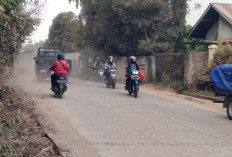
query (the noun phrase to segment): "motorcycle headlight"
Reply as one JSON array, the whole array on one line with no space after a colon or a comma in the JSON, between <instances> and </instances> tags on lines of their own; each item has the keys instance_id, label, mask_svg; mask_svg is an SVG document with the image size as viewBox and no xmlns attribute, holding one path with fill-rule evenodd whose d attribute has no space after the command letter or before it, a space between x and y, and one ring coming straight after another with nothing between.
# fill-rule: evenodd
<instances>
[{"instance_id":1,"label":"motorcycle headlight","mask_svg":"<svg viewBox=\"0 0 232 157\"><path fill-rule=\"evenodd\" d=\"M140 73L138 71L134 71L132 72L134 75L138 75Z\"/></svg>"}]
</instances>

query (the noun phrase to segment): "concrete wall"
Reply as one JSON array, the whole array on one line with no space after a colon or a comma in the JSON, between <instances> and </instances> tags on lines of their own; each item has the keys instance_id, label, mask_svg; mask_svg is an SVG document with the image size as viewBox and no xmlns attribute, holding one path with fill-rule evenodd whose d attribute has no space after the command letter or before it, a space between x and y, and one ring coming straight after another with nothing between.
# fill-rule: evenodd
<instances>
[{"instance_id":1,"label":"concrete wall","mask_svg":"<svg viewBox=\"0 0 232 157\"><path fill-rule=\"evenodd\" d=\"M153 82L157 77L157 69L159 69L159 73L162 72L167 71L167 67L169 72L167 74L171 74L170 72L171 70L176 74L181 76L177 76L177 78L185 80L190 84L194 82L199 74L207 67L208 61L208 52L191 52L187 54L159 54L152 56L143 56L137 57L137 63L140 64L140 68L142 68L145 74L146 80L148 82ZM78 54L78 58L75 58L74 55L67 55L66 58L68 59L72 59L73 68L71 76L77 78L83 78L83 74L87 72L86 71L88 64L90 64L89 59L84 56L79 56ZM126 68L128 64L128 58L126 57L114 57L114 60L117 66L118 66L117 73L118 82L123 83L125 82L126 78L125 76L126 72ZM90 76L92 72L91 68L90 67ZM164 61L164 64L159 64ZM176 72L176 71L180 71L181 72ZM159 60L162 59L163 57L163 60Z\"/></svg>"},{"instance_id":2,"label":"concrete wall","mask_svg":"<svg viewBox=\"0 0 232 157\"><path fill-rule=\"evenodd\" d=\"M197 78L200 73L205 69L207 68L208 64L208 52L191 52L184 56L184 77L188 84L190 84L194 82Z\"/></svg>"},{"instance_id":3,"label":"concrete wall","mask_svg":"<svg viewBox=\"0 0 232 157\"><path fill-rule=\"evenodd\" d=\"M219 42L220 40L227 41L231 41L232 39L232 25L222 17L220 15L219 20L219 31L218 38Z\"/></svg>"},{"instance_id":4,"label":"concrete wall","mask_svg":"<svg viewBox=\"0 0 232 157\"><path fill-rule=\"evenodd\" d=\"M168 54L170 55L164 54L158 54L154 56L149 56L137 57L137 60L140 65L143 62L145 63L145 65L141 65L140 66L143 70L145 74L147 83L148 82L152 82L156 79L157 71L157 67L160 71L162 68L160 64L158 64L157 59L160 59L160 56L169 57L169 58L173 57L174 59L178 56L179 60L182 59L183 61L176 63L180 65L176 66L172 66L173 62L172 58L169 63L168 60L165 60L165 64L168 66L163 69L163 73L168 67L174 71L174 72L179 70L180 71L184 71L180 73L177 74L184 76L179 76L176 78L183 78L181 79L188 81L186 82L190 84L192 83L196 80L198 75L208 66L208 52L191 52L187 54ZM118 67L118 81L121 82L125 82L125 68L127 65L127 57L115 57L115 61ZM175 68L181 68L179 69L174 70L176 69Z\"/></svg>"},{"instance_id":5,"label":"concrete wall","mask_svg":"<svg viewBox=\"0 0 232 157\"><path fill-rule=\"evenodd\" d=\"M114 57L114 60L118 68L117 71L117 81L120 82L125 82L126 80L125 73L126 75L126 69L125 69L127 66L127 57Z\"/></svg>"},{"instance_id":6,"label":"concrete wall","mask_svg":"<svg viewBox=\"0 0 232 157\"><path fill-rule=\"evenodd\" d=\"M72 61L72 68L71 77L77 78L77 77L82 74L80 74L81 70L80 69L82 64L80 63L81 59L80 61L80 57L79 53L65 53L65 59L71 59Z\"/></svg>"},{"instance_id":7,"label":"concrete wall","mask_svg":"<svg viewBox=\"0 0 232 157\"><path fill-rule=\"evenodd\" d=\"M126 57L114 57L114 60L118 68L117 70L117 74L118 82L125 82L126 80L125 73L126 75L126 69L125 69L128 65L128 58ZM149 74L148 71L148 64L147 64L148 62L147 57L143 56L141 57L135 57L137 58L137 62L140 66L140 67L144 72L145 76Z\"/></svg>"},{"instance_id":8,"label":"concrete wall","mask_svg":"<svg viewBox=\"0 0 232 157\"><path fill-rule=\"evenodd\" d=\"M215 22L211 28L209 30L206 35L206 40L209 41L217 41L218 38L219 24L218 22Z\"/></svg>"}]
</instances>

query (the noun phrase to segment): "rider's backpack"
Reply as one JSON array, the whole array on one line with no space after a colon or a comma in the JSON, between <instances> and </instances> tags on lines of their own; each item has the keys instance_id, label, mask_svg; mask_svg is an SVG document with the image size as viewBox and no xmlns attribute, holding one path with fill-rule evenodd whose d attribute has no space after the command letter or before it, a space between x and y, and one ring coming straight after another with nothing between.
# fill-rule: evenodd
<instances>
[{"instance_id":1,"label":"rider's backpack","mask_svg":"<svg viewBox=\"0 0 232 157\"><path fill-rule=\"evenodd\" d=\"M140 69L139 72L140 79L141 81L145 81L145 77L144 73L142 69Z\"/></svg>"}]
</instances>

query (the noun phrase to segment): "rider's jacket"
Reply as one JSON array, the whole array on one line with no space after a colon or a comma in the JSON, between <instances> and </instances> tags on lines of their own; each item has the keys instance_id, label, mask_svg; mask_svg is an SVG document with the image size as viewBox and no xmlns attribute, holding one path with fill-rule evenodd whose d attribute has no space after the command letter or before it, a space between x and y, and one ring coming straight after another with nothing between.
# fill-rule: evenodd
<instances>
[{"instance_id":1,"label":"rider's jacket","mask_svg":"<svg viewBox=\"0 0 232 157\"><path fill-rule=\"evenodd\" d=\"M128 69L129 71L138 70L140 69L137 63L135 61L134 63L130 63L128 66Z\"/></svg>"},{"instance_id":2,"label":"rider's jacket","mask_svg":"<svg viewBox=\"0 0 232 157\"><path fill-rule=\"evenodd\" d=\"M69 66L69 64L64 60L57 60L57 62L56 60L50 68L50 70L54 70L54 73L57 74L67 74L65 73L70 71ZM62 63L63 64L60 63L61 61Z\"/></svg>"},{"instance_id":3,"label":"rider's jacket","mask_svg":"<svg viewBox=\"0 0 232 157\"><path fill-rule=\"evenodd\" d=\"M101 67L102 69L103 65L102 62L98 61L95 61L93 67L96 68L100 68Z\"/></svg>"},{"instance_id":4,"label":"rider's jacket","mask_svg":"<svg viewBox=\"0 0 232 157\"><path fill-rule=\"evenodd\" d=\"M104 66L107 68L109 68L116 69L117 67L115 63L113 62L106 62Z\"/></svg>"}]
</instances>

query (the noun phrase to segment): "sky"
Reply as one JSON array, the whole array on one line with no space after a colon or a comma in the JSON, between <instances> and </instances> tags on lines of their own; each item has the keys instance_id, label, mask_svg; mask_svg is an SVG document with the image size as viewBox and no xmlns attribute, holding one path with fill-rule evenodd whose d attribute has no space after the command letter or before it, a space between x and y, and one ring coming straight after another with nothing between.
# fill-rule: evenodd
<instances>
[{"instance_id":1,"label":"sky","mask_svg":"<svg viewBox=\"0 0 232 157\"><path fill-rule=\"evenodd\" d=\"M31 38L33 43L46 40L48 37L49 29L50 25L51 27L52 21L59 13L64 12L72 11L73 12L77 15L80 13L80 9L78 9L77 10L76 5L73 1L71 4L67 1L69 0L47 0L47 2L45 8L42 13L42 21L39 27L33 33L31 37L30 36L30 40ZM192 0L189 2L190 12L186 17L186 20L187 24L194 26L195 24L207 8L208 7L210 3L231 3L232 5L232 0ZM194 9L194 5L197 3L201 4L201 8L197 10Z\"/></svg>"},{"instance_id":2,"label":"sky","mask_svg":"<svg viewBox=\"0 0 232 157\"><path fill-rule=\"evenodd\" d=\"M48 37L49 29L50 25L51 27L52 21L59 13L64 12L72 11L73 12L77 15L80 13L80 9L78 9L76 8L76 4L75 2L69 3L68 0L47 0L45 6L45 7L41 15L42 19L40 26L33 32L31 37L29 38L32 39L32 40L33 43L46 40Z\"/></svg>"}]
</instances>

